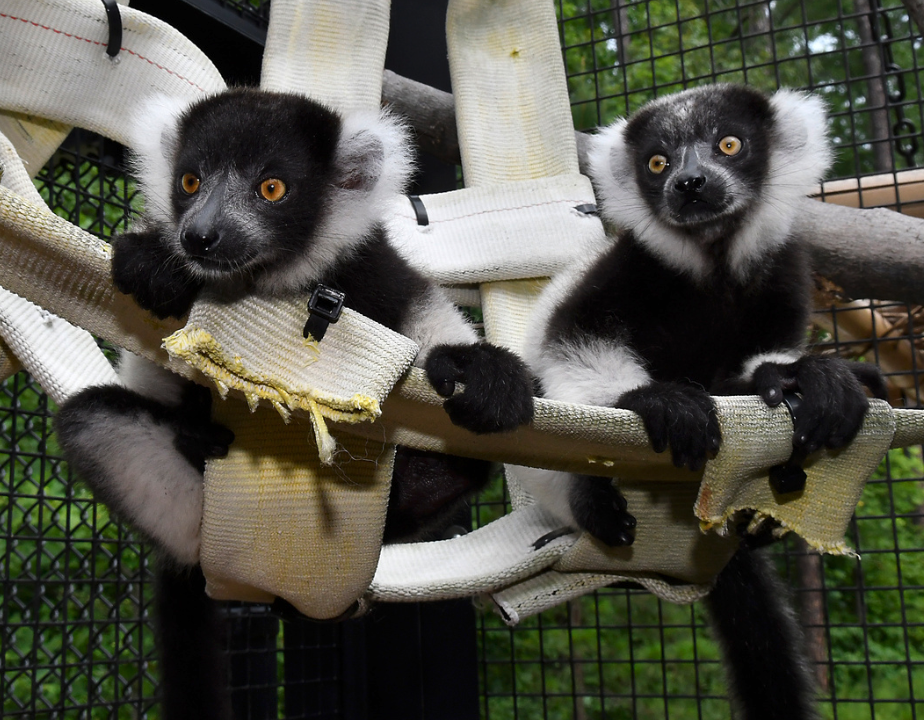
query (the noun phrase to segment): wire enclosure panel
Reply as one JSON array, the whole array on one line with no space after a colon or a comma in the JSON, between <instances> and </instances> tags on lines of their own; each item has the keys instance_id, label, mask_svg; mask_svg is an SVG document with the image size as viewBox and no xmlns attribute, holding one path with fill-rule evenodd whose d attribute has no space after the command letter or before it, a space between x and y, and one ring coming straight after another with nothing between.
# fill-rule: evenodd
<instances>
[{"instance_id":1,"label":"wire enclosure panel","mask_svg":"<svg viewBox=\"0 0 924 720\"><path fill-rule=\"evenodd\" d=\"M570 2L556 1L575 126L585 130L632 112L650 98L690 86L721 81L745 82L768 91L785 85L818 92L828 103L837 159L830 178L855 178L924 167L921 36L899 0L736 2ZM2 579L0 695L4 718L159 718L151 606L151 553L94 501L61 460L49 423L53 407L28 374L20 373L4 382L0 394L0 524ZM700 606L671 606L635 588L613 586L508 628L486 607L477 619L481 717L499 720L510 718L721 718L729 715L721 666ZM924 718L924 463L920 447L891 452L866 489L847 538L860 557L817 557L794 538L780 544L775 559L791 586L816 666L824 718ZM368 710L345 700L344 682L361 659L339 629L280 623L263 606L229 606L229 648L238 717L365 717ZM818 308L810 333L816 350L879 363L889 379L893 404L919 408L924 345L924 310L891 299L855 300L819 279ZM123 229L139 201L124 174L121 147L77 130L37 178L38 189L57 213L106 239ZM473 507L474 524L483 524L503 512L507 502L500 482ZM214 4L266 21L269 2L229 0Z\"/></svg>"}]
</instances>

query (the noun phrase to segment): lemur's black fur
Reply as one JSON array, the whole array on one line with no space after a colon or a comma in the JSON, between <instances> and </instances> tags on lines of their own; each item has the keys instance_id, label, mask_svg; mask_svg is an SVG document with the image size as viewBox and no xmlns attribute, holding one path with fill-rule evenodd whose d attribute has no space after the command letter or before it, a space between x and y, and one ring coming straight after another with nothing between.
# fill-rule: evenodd
<instances>
[{"instance_id":1,"label":"lemur's black fur","mask_svg":"<svg viewBox=\"0 0 924 720\"><path fill-rule=\"evenodd\" d=\"M569 274L555 280L545 293L527 357L547 397L632 410L641 415L656 452L670 449L675 466L697 469L720 449L721 438L711 394L759 394L771 407L781 404L784 391L797 391L803 396L793 435L794 450L804 453L847 445L859 430L868 406L863 384L884 397L884 382L874 367L803 354L812 288L808 256L790 229L798 202L822 176L829 162L822 107L814 98L784 91L769 98L748 87L719 85L699 88L656 100L597 135L590 160L601 215L617 229L613 245ZM709 603L726 657L734 702L746 720L771 717L798 720L814 717L811 674L799 647L799 629L762 560L743 547L719 577ZM612 546L630 545L640 529L612 479L529 470L526 477L539 501L563 519Z\"/></svg>"},{"instance_id":2,"label":"lemur's black fur","mask_svg":"<svg viewBox=\"0 0 924 720\"><path fill-rule=\"evenodd\" d=\"M230 300L252 293L267 296L305 296L320 282L346 293L345 305L415 340L421 349L416 362L424 368L453 422L479 433L509 431L532 418L532 380L522 362L510 351L482 342L440 289L414 269L391 247L383 224L389 198L402 190L410 169L405 129L385 114L359 113L345 117L303 96L236 88L182 107L161 98L152 100L144 117L138 119L133 146L138 155L138 174L146 204L144 218L134 230L113 239L113 277L116 287L158 317L182 317L202 291ZM227 453L233 434L210 421L208 393L133 357L123 357L122 385L89 388L65 402L56 418L56 430L66 458L100 498L160 549L164 563L158 588L170 588L170 597L160 597L162 646L173 650L184 635L166 624L185 615L180 605L187 603L190 617L200 617L210 604L202 595L195 568L186 583L177 568L197 566L204 461ZM419 537L488 479L490 464L400 448L386 525L386 541ZM196 670L165 659L165 668L182 668L165 682L167 718L184 706L200 707L184 695L197 681L173 682ZM185 630L188 645L210 648L212 620L203 619ZM214 673L204 669L201 681L207 684Z\"/></svg>"}]
</instances>

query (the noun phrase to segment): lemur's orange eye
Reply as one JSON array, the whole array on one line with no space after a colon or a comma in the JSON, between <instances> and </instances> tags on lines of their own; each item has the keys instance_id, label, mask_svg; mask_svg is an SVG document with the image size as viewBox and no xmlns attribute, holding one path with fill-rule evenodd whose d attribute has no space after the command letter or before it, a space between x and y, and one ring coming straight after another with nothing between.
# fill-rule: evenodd
<instances>
[{"instance_id":1,"label":"lemur's orange eye","mask_svg":"<svg viewBox=\"0 0 924 720\"><path fill-rule=\"evenodd\" d=\"M184 192L191 195L196 193L200 186L200 179L195 175L191 173L185 173L181 179L181 185Z\"/></svg>"},{"instance_id":2,"label":"lemur's orange eye","mask_svg":"<svg viewBox=\"0 0 924 720\"><path fill-rule=\"evenodd\" d=\"M666 156L656 154L649 159L648 166L649 171L655 174L660 174L669 166L669 162Z\"/></svg>"},{"instance_id":3,"label":"lemur's orange eye","mask_svg":"<svg viewBox=\"0 0 924 720\"><path fill-rule=\"evenodd\" d=\"M728 135L722 138L719 142L719 150L726 155L731 156L737 155L742 148L742 142L738 137Z\"/></svg>"},{"instance_id":4,"label":"lemur's orange eye","mask_svg":"<svg viewBox=\"0 0 924 720\"><path fill-rule=\"evenodd\" d=\"M285 196L287 189L285 183L281 180L277 178L270 178L263 181L259 187L259 194L265 199L271 202L277 202Z\"/></svg>"}]
</instances>

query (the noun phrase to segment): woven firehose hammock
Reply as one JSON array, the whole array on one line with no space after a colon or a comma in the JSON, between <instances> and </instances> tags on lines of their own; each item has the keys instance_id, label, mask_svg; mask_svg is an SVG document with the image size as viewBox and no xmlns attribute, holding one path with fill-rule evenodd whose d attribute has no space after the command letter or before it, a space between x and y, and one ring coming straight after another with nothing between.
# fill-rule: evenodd
<instances>
[{"instance_id":1,"label":"woven firehose hammock","mask_svg":"<svg viewBox=\"0 0 924 720\"><path fill-rule=\"evenodd\" d=\"M407 339L349 311L332 327L310 363L301 338L304 301L275 302L253 299L225 308L198 301L185 324L155 320L111 286L108 245L48 211L30 180L73 125L128 143L127 122L145 96L157 93L190 100L225 87L210 60L176 31L143 13L121 6L121 41L100 0L0 0L0 244L0 333L6 345L0 368L26 367L57 403L88 385L119 381L90 332L216 390L215 417L237 435L228 457L207 464L200 560L212 598L260 601L281 597L312 618L335 618L373 601L411 601L489 595L509 623L612 582L632 581L675 603L700 599L737 546L725 523L740 508L798 533L820 552L850 552L842 538L866 479L888 449L924 442L924 414L875 402L855 443L837 454L822 454L808 468L807 488L800 497L777 503L766 470L791 454L792 421L784 407L770 409L756 397L716 398L724 447L699 475L672 468L669 458L653 453L640 419L626 411L538 400L533 425L505 435L477 436L452 425L421 371L410 366L417 348ZM421 226L408 198L396 197L389 229L415 265L483 308L488 340L518 351L532 306L547 277L606 240L599 219L577 208L595 203L590 182L580 174L552 3L533 0L451 0L446 26L466 189L422 198L430 223ZM535 541L561 525L535 504L507 466L513 512L469 534L440 542L380 546L395 443L510 463L617 477L639 525L633 546L608 550L588 536L565 535L539 547ZM378 109L389 19L389 0L273 0L261 84L265 89L305 93L344 112Z\"/></svg>"}]
</instances>

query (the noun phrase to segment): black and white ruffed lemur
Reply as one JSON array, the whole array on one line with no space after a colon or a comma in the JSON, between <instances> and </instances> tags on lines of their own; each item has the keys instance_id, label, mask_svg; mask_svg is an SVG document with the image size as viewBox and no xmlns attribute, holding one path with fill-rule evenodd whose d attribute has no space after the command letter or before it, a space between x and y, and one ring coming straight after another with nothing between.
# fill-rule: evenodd
<instances>
[{"instance_id":1,"label":"black and white ruffed lemur","mask_svg":"<svg viewBox=\"0 0 924 720\"><path fill-rule=\"evenodd\" d=\"M720 449L720 431L711 395L757 394L770 406L780 405L786 392L798 392L802 402L793 433L794 457L803 457L822 448L841 448L855 438L869 405L863 384L884 397L884 383L876 367L805 354L812 281L807 253L791 227L800 202L826 172L830 157L823 105L816 97L785 90L768 97L748 87L716 84L657 99L595 135L589 159L601 216L618 231L607 249L554 280L543 295L526 357L547 398L632 410L640 415L656 452L670 449L674 465L695 470ZM815 718L812 673L802 651L800 628L766 559L750 551L757 541L747 539L718 578L707 602L724 655L733 703L742 719ZM569 526L583 530L610 546L628 546L641 531L613 479L524 468L526 484L537 500Z\"/></svg>"},{"instance_id":2,"label":"black and white ruffed lemur","mask_svg":"<svg viewBox=\"0 0 924 720\"><path fill-rule=\"evenodd\" d=\"M159 317L182 317L203 288L227 297L304 295L321 283L345 294L345 306L415 340L421 348L416 364L423 367L453 422L477 433L510 431L533 418L533 383L524 364L510 351L482 342L440 288L411 267L390 244L383 222L387 199L402 190L411 168L406 129L387 113L359 112L344 116L303 96L242 88L211 95L188 106L153 98L133 129L136 172L146 204L143 219L132 231L114 238L112 270L116 288ZM55 421L64 456L97 496L157 547L164 559L159 580L160 632L165 673L165 718L226 717L223 682L212 682L205 650L193 656L188 649L209 646L205 635L214 622L197 565L202 504L202 475L206 459L225 455L234 434L210 420L210 392L126 353L120 366L121 385L88 388L65 402ZM399 448L386 522L386 542L416 536L486 481L488 463Z\"/></svg>"}]
</instances>

